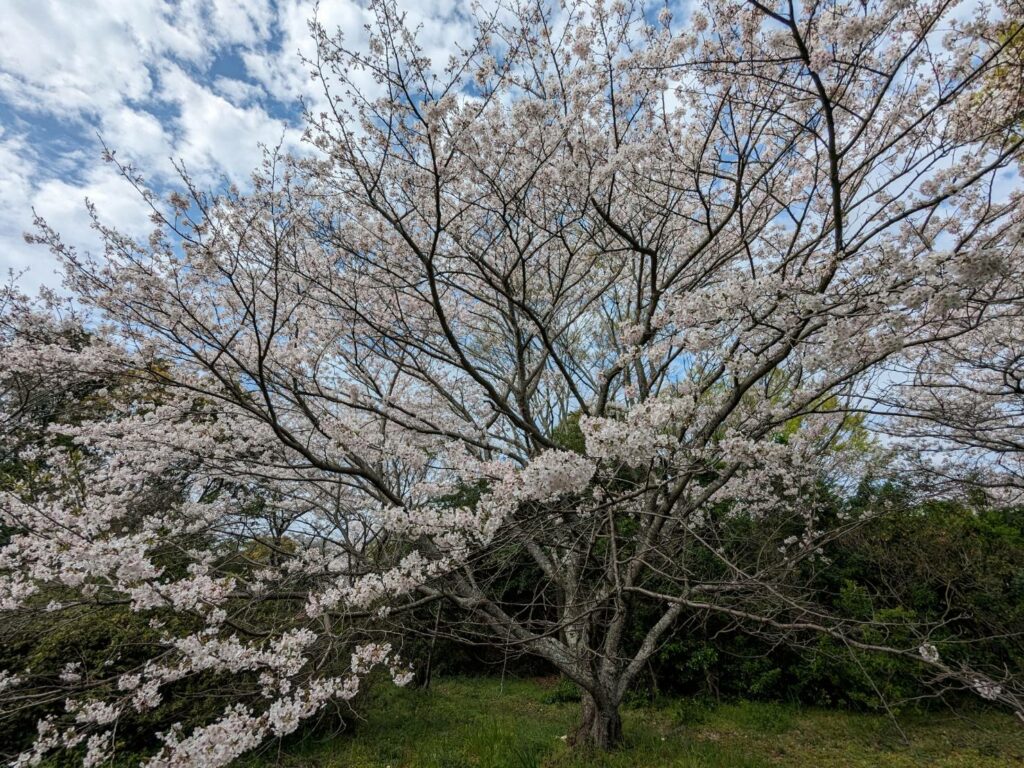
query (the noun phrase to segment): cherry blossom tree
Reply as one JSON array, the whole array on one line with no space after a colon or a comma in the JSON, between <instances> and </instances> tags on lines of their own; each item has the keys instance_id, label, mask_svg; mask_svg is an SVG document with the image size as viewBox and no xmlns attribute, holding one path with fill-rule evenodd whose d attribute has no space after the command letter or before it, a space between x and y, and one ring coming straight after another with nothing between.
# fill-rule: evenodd
<instances>
[{"instance_id":1,"label":"cherry blossom tree","mask_svg":"<svg viewBox=\"0 0 1024 768\"><path fill-rule=\"evenodd\" d=\"M309 63L324 95L307 113L310 153L290 159L271 151L246 192L203 193L184 175L182 190L161 200L130 165L119 166L153 208L154 234L143 242L95 220L107 247L102 255L79 254L42 221L36 238L63 258L68 288L89 314L91 342L77 350L14 331L5 339L4 370L50 370L61 377L115 375L127 390L116 416L60 426L91 458L89 481L44 495L6 494L2 521L13 533L0 554L0 608L23 611L54 589L75 601L119 601L138 614L188 614L193 632L165 632L158 653L138 669L66 690L68 716L45 719L27 765L51 748L85 746L87 765L103 760L122 713L155 705L168 684L204 669L257 673L259 695L191 734L171 731L151 765L220 765L354 692L370 666L385 665L399 683L409 679L392 643L359 644L346 673L321 662L356 643L355 629L441 599L463 613L462 633L540 656L581 687L584 707L574 741L610 748L621 739L620 701L654 652L692 616L713 613L790 643L825 634L853 648L914 658L938 685L964 688L1024 712L1011 669L978 669L946 655L925 625L908 645L884 621L866 625L829 614L813 585L831 547L863 520L822 513L821 484L854 481L878 451L848 451L852 427L890 417L878 394L913 360L922 376L947 374L927 363L964 344L984 363L994 353L974 337L993 318L1019 344L1011 318L1020 304L1022 200L1014 175L1023 153L1012 89L990 87L1015 48L998 8L966 13L952 1L704 2L682 20L634 2L505 3L473 12L476 33L443 63L428 56L393 1L375 0L365 46L313 23L318 55ZM525 564L537 574L536 592L513 599L500 588L509 569ZM155 481L173 476L178 497L152 509L136 502ZM158 556L170 545L188 565L171 571ZM32 684L12 669L2 684L11 692Z\"/></svg>"},{"instance_id":2,"label":"cherry blossom tree","mask_svg":"<svg viewBox=\"0 0 1024 768\"><path fill-rule=\"evenodd\" d=\"M885 430L902 444L902 455L911 473L923 487L934 491L982 490L990 503L1011 506L1020 505L1024 488L1024 442L1021 437L1024 421L1024 352L1020 330L1024 321L1018 305L986 309L987 316L965 328L963 333L893 363L893 383L879 392L873 405L877 410L887 409L892 418L885 420ZM1017 291L1023 299L1019 282L1007 292Z\"/></svg>"}]
</instances>

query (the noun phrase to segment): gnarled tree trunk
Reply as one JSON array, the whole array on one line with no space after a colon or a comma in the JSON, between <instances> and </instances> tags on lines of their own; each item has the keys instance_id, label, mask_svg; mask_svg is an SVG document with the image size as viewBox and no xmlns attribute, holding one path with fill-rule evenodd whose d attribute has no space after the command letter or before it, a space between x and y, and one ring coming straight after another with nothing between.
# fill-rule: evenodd
<instances>
[{"instance_id":1,"label":"gnarled tree trunk","mask_svg":"<svg viewBox=\"0 0 1024 768\"><path fill-rule=\"evenodd\" d=\"M602 695L598 697L584 690L582 698L582 719L578 727L571 737L570 742L573 746L590 746L603 750L609 750L619 745L622 740L622 726L618 700L612 697Z\"/></svg>"}]
</instances>

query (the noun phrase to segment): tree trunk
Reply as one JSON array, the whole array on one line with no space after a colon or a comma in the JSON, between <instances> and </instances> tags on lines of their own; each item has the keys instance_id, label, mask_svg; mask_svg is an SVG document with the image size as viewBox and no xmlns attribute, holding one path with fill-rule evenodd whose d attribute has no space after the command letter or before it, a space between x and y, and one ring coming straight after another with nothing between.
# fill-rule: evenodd
<instances>
[{"instance_id":1,"label":"tree trunk","mask_svg":"<svg viewBox=\"0 0 1024 768\"><path fill-rule=\"evenodd\" d=\"M603 750L609 750L619 745L622 740L622 724L617 701L604 697L596 697L585 690L582 695L582 721L570 740L574 746L590 746Z\"/></svg>"}]
</instances>

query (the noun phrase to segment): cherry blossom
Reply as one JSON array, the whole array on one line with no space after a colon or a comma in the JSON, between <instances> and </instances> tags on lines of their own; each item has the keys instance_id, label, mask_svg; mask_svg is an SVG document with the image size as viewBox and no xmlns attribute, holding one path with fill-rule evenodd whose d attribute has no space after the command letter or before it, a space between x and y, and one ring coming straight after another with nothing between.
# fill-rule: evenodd
<instances>
[{"instance_id":1,"label":"cherry blossom","mask_svg":"<svg viewBox=\"0 0 1024 768\"><path fill-rule=\"evenodd\" d=\"M878 0L792 5L706 0L678 20L635 3L502 4L500 14L474 10L474 34L449 61L431 61L392 0L372 0L367 47L312 22L317 54L309 64L329 106L306 115L308 152L291 158L269 149L248 190L202 191L184 174L180 190L163 200L135 168L109 157L152 209L152 236L133 239L92 211L105 251L80 254L42 220L33 239L60 257L70 299L0 295L0 418L26 474L0 496L0 612L118 606L156 633L149 659L65 679L67 711L40 721L36 742L16 764L37 764L54 749L76 750L88 765L107 760L120 714L160 707L176 683L229 672L240 695L214 722L168 730L147 765L216 767L296 728L332 702L351 702L375 666L407 685L413 673L396 654L402 615L442 599L462 616L458 631L540 656L582 687L583 720L573 739L609 748L621 738L620 702L648 661L686 616L716 614L790 644L825 635L862 650L897 654L1021 713L1022 690L1006 671L946 665L920 625L907 647L875 644L822 605L813 583L830 549L865 519L822 515L821 487L845 488L885 467L924 467L953 483L968 477L1008 501L1021 491L1020 346L1022 243L1020 96L997 77L1010 45L995 31L1003 13L959 15L952 4ZM498 584L524 562L538 575L534 606L504 600ZM0 707L35 682L29 669L0 672Z\"/></svg>"}]
</instances>

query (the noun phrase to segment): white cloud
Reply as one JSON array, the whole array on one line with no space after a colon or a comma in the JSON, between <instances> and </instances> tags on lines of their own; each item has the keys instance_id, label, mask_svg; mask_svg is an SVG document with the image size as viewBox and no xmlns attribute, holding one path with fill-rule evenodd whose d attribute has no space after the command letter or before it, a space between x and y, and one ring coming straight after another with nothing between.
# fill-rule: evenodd
<instances>
[{"instance_id":1,"label":"white cloud","mask_svg":"<svg viewBox=\"0 0 1024 768\"><path fill-rule=\"evenodd\" d=\"M48 0L13 0L5 10L5 22L0 33L0 68L4 73L0 91L8 100L24 109L46 110L67 118L75 117L79 112L101 112L127 99L138 100L148 98L153 84L145 63L149 56L174 50L177 55L197 56L202 51L167 23L163 2L77 3L73 14L67 4Z\"/></svg>"},{"instance_id":2,"label":"white cloud","mask_svg":"<svg viewBox=\"0 0 1024 768\"><path fill-rule=\"evenodd\" d=\"M31 248L24 242L23 233L31 227L31 211L26 209L25 201L31 199L33 193L31 182L35 167L30 146L25 137L0 133L0 262L5 270L0 279L6 280L7 269L18 273L30 268L31 273L21 280L22 284L33 289L43 282L53 282L46 279L52 275L41 276L40 272L52 273L52 262L38 249ZM41 269L31 269L41 259L46 262Z\"/></svg>"},{"instance_id":3,"label":"white cloud","mask_svg":"<svg viewBox=\"0 0 1024 768\"><path fill-rule=\"evenodd\" d=\"M315 110L325 106L325 98L320 84L310 79L310 66L301 59L313 60L316 49L309 33L309 22L316 12L317 21L330 33L340 30L348 47L358 51L366 51L367 35L365 27L374 21L374 15L364 4L348 0L318 3L314 0L281 0L277 5L275 28L280 38L278 55L269 55L265 48L255 48L242 56L247 70L272 96L284 102L302 96ZM458 43L464 44L472 38L472 26L465 11L469 4L461 0L420 0L400 3L409 27L418 30L418 40L425 56L431 58L436 66L443 67ZM370 73L364 71L353 73L360 87L370 94L378 87Z\"/></svg>"},{"instance_id":4,"label":"white cloud","mask_svg":"<svg viewBox=\"0 0 1024 768\"><path fill-rule=\"evenodd\" d=\"M174 120L175 142L175 156L181 158L189 169L210 181L213 175L222 173L231 179L243 182L259 160L258 144L275 145L280 142L293 147L298 143L299 131L270 116L260 106L237 106L227 99L187 76L179 67L168 66L160 74L161 98L174 105L178 117Z\"/></svg>"},{"instance_id":5,"label":"white cloud","mask_svg":"<svg viewBox=\"0 0 1024 768\"><path fill-rule=\"evenodd\" d=\"M232 45L252 46L267 38L274 16L270 2L256 0L240 3L233 0L78 0L74 4L61 0L7 0L4 10L4 23L0 28L0 95L23 109L47 110L69 119L79 113L100 113L127 100L140 101L152 96L154 84L150 68L166 57L199 65L208 64L219 50Z\"/></svg>"},{"instance_id":6,"label":"white cloud","mask_svg":"<svg viewBox=\"0 0 1024 768\"><path fill-rule=\"evenodd\" d=\"M172 159L182 159L201 186L217 186L223 177L244 187L261 157L260 144L299 149L298 97L317 108L325 98L298 54L314 54L307 24L316 6L311 0L78 0L6 0L0 34L0 125L14 126L14 133L0 134L0 269L32 267L24 286L55 285L52 261L41 248L25 246L21 233L30 228L34 206L70 243L82 248L97 247L82 200L92 198L104 220L130 232L146 226L146 215L135 192L101 161L98 133L107 145L159 186L175 183ZM461 0L427 0L407 5L410 25L422 25L420 39L424 52L442 66L454 41L469 39ZM318 18L329 29L341 28L350 46L363 50L372 13L358 0L321 0ZM368 91L375 86L369 73L357 74Z\"/></svg>"},{"instance_id":7,"label":"white cloud","mask_svg":"<svg viewBox=\"0 0 1024 768\"><path fill-rule=\"evenodd\" d=\"M94 165L84 178L75 183L55 178L41 179L36 156L25 136L0 135L0 265L22 275L19 282L23 289L32 292L41 285L56 287L60 280L55 276L56 260L43 246L26 244L23 236L33 228L33 210L60 230L65 241L80 249L97 251L101 246L99 237L92 229L85 203L86 197L95 203L106 221L115 223L125 231L134 234L145 234L148 226L148 210L135 191L108 165Z\"/></svg>"},{"instance_id":8,"label":"white cloud","mask_svg":"<svg viewBox=\"0 0 1024 768\"><path fill-rule=\"evenodd\" d=\"M323 98L319 85L311 80L309 67L301 58L312 59L315 52L308 25L317 10L315 0L282 0L278 3L275 26L280 39L280 54L270 56L265 48L257 48L242 55L247 70L276 100L285 101L302 97L314 104L320 104ZM328 30L341 29L346 36L346 42L357 47L366 39L365 26L373 21L373 15L369 10L350 0L320 3L317 20Z\"/></svg>"},{"instance_id":9,"label":"white cloud","mask_svg":"<svg viewBox=\"0 0 1024 768\"><path fill-rule=\"evenodd\" d=\"M266 96L265 91L258 85L234 78L218 77L212 83L213 90L236 106L244 106L248 104L263 102Z\"/></svg>"},{"instance_id":10,"label":"white cloud","mask_svg":"<svg viewBox=\"0 0 1024 768\"><path fill-rule=\"evenodd\" d=\"M148 175L172 173L173 168L170 162L172 139L159 119L146 111L131 109L125 105L102 115L100 133L104 142L119 154L128 158Z\"/></svg>"},{"instance_id":11,"label":"white cloud","mask_svg":"<svg viewBox=\"0 0 1024 768\"><path fill-rule=\"evenodd\" d=\"M197 80L214 80L207 72L219 53L263 44L271 36L276 16L270 1L210 0L8 0L0 33L0 120L18 131L0 136L0 270L31 268L22 281L26 288L55 283L52 260L42 248L26 246L22 234L31 227L33 208L46 217L68 242L84 249L98 246L83 201L90 197L104 219L132 233L146 228L146 215L136 193L101 161L98 133L107 145L157 183L173 182L172 158L181 158L198 173L200 182L215 184L222 175L244 182L259 157L258 142L277 143L286 132L284 123L269 116L261 104L260 87L222 76L218 82L221 95ZM33 133L42 120L49 134Z\"/></svg>"},{"instance_id":12,"label":"white cloud","mask_svg":"<svg viewBox=\"0 0 1024 768\"><path fill-rule=\"evenodd\" d=\"M97 165L92 168L84 180L77 184L57 179L46 180L33 191L33 205L37 213L53 225L59 228L68 241L95 249L101 245L96 233L91 231L91 221L85 205L86 197L95 204L101 219L108 223L116 223L117 227L130 234L141 235L148 231L150 209L132 187L118 175L115 168L110 165Z\"/></svg>"}]
</instances>

